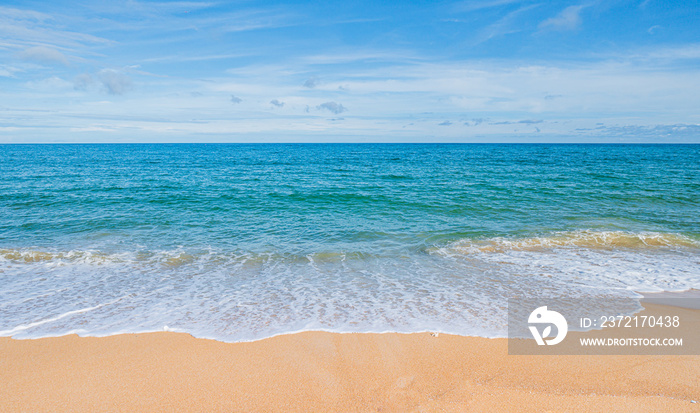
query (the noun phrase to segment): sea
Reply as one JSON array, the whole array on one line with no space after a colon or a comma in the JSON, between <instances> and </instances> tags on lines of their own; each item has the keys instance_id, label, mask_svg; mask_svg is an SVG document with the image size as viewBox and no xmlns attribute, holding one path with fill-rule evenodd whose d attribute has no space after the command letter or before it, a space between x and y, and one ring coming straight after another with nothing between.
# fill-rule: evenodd
<instances>
[{"instance_id":1,"label":"sea","mask_svg":"<svg viewBox=\"0 0 700 413\"><path fill-rule=\"evenodd\" d=\"M227 342L246 341L308 330L339 332L435 332L488 337L506 337L508 299L554 295L605 300L663 291L683 291L700 288L700 145L463 144L44 144L40 145L0 145L0 335L21 339L67 335L95 336L156 331L176 331Z\"/></svg>"}]
</instances>

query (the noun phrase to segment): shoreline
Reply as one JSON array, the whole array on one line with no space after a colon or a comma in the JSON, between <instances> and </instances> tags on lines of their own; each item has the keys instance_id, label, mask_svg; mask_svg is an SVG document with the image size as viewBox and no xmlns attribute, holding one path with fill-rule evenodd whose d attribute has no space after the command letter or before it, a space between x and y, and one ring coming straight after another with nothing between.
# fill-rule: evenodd
<instances>
[{"instance_id":1,"label":"shoreline","mask_svg":"<svg viewBox=\"0 0 700 413\"><path fill-rule=\"evenodd\" d=\"M157 332L96 337L67 336L37 339L0 338L0 381L0 411L343 411L562 411L696 411L700 406L700 356L582 355L522 356L509 355L506 338L487 338L425 333L346 333L306 332L280 335L256 341L231 343L195 338L186 333ZM687 310L699 316L700 310Z\"/></svg>"},{"instance_id":2,"label":"shoreline","mask_svg":"<svg viewBox=\"0 0 700 413\"><path fill-rule=\"evenodd\" d=\"M124 331L102 335L87 334L83 335L77 332L69 332L64 334L34 337L18 338L0 335L0 339L7 338L20 341L59 338L67 336L76 336L80 338L104 338L122 335L132 335L162 333L186 334L196 339L207 340L230 344L241 343L253 343L281 336L308 333L351 334L397 334L401 335L418 334L441 334L464 337L469 337L489 339L508 339L506 334L488 336L484 335L466 334L437 330L397 331L392 330L380 331L338 331L331 329L307 329L277 333L259 338L228 341L212 337L198 336L191 332L165 326L162 330ZM700 303L693 302L689 307L677 299L685 299L687 304L690 299L700 300L700 289L691 288L682 290L646 291L634 291L639 297L639 303L643 308L640 312L644 311L645 304L660 304L664 306L700 310ZM585 331L576 330L578 333L599 330L601 328L593 328Z\"/></svg>"}]
</instances>

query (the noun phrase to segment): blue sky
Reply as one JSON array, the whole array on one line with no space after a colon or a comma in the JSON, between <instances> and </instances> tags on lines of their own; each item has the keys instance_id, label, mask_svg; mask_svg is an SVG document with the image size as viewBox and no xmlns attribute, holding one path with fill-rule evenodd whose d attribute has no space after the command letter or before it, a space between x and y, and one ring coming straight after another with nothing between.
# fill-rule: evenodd
<instances>
[{"instance_id":1,"label":"blue sky","mask_svg":"<svg viewBox=\"0 0 700 413\"><path fill-rule=\"evenodd\" d=\"M625 1L546 2L503 0L469 1L356 2L78 1L5 1L0 5L0 142L181 142L257 141L588 142L700 142L700 6L699 2Z\"/></svg>"}]
</instances>

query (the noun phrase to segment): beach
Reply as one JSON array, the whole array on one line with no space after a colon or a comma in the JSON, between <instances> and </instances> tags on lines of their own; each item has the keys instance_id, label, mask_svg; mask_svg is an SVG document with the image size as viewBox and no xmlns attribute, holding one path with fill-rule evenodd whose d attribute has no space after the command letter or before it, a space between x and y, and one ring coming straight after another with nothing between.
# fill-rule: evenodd
<instances>
[{"instance_id":1,"label":"beach","mask_svg":"<svg viewBox=\"0 0 700 413\"><path fill-rule=\"evenodd\" d=\"M700 2L471 0L405 2L177 1L74 2L60 0L0 2L0 412L700 412L700 23Z\"/></svg>"},{"instance_id":2,"label":"beach","mask_svg":"<svg viewBox=\"0 0 700 413\"><path fill-rule=\"evenodd\" d=\"M700 152L696 146L642 146L528 145L274 145L21 145L0 147L0 327L0 411L568 411L697 411L700 397L699 307L669 309L679 297L698 301L700 242L696 215ZM578 336L606 338L674 337L673 318L663 319L665 327L597 330L593 323L634 314L650 294L667 301L642 306L659 317L683 313L680 324L685 330L683 347L657 347L653 356L632 345L626 355L594 355L592 349L575 347ZM537 312L566 318L566 324L540 320L540 341L565 324L569 331L561 345L537 347L528 317ZM531 355L551 346L558 355ZM584 318L594 330L582 333Z\"/></svg>"},{"instance_id":3,"label":"beach","mask_svg":"<svg viewBox=\"0 0 700 413\"><path fill-rule=\"evenodd\" d=\"M508 356L507 340L428 333L396 334L306 332L282 335L253 342L229 343L194 338L187 333L124 334L98 338L69 336L29 340L0 339L0 378L3 384L0 393L0 411L368 411L460 412L465 411L698 411L700 395L700 356L606 356L584 355L554 356ZM601 332L593 331L576 335L600 336Z\"/></svg>"}]
</instances>

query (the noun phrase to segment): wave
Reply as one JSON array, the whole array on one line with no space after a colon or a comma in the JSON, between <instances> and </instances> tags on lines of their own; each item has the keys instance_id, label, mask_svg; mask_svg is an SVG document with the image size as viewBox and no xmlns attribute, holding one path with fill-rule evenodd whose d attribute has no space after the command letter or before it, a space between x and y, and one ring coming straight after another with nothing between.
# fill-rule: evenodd
<instances>
[{"instance_id":1,"label":"wave","mask_svg":"<svg viewBox=\"0 0 700 413\"><path fill-rule=\"evenodd\" d=\"M76 250L62 251L40 250L33 248L0 248L0 264L4 261L16 264L88 264L96 265L111 264L141 264L158 265L169 268L174 268L198 263L255 265L273 262L284 263L337 263L349 260L360 260L372 257L375 258L382 257L378 254L370 254L358 251L342 252L323 251L310 253L255 252L239 251L226 252L211 249L187 250L182 249L164 250L142 250L112 253L96 250Z\"/></svg>"},{"instance_id":2,"label":"wave","mask_svg":"<svg viewBox=\"0 0 700 413\"><path fill-rule=\"evenodd\" d=\"M698 241L683 234L589 230L551 233L541 237L462 239L452 242L438 241L443 245L420 249L363 252L319 251L261 252L184 247L158 250L133 245L134 251L122 252L82 249L63 251L36 248L0 249L0 334L23 338L64 335L75 331L88 336L170 329L225 341L245 341L296 331L311 330L367 332L394 331L437 331L462 335L504 336L506 322L506 299L514 297L536 297L552 293L606 300L610 297L635 297L638 291L680 291L700 287Z\"/></svg>"},{"instance_id":3,"label":"wave","mask_svg":"<svg viewBox=\"0 0 700 413\"><path fill-rule=\"evenodd\" d=\"M393 258L404 255L405 251L381 252L347 251L283 252L224 251L213 249L187 249L181 247L169 250L147 250L143 249L110 253L93 249L61 251L30 248L0 248L0 260L21 264L46 263L77 264L144 263L161 265L165 267L177 267L196 263L261 264L271 262L298 263L334 263L379 258ZM425 251L431 254L436 252L446 254L457 253L461 254L502 253L510 251L544 251L556 249L623 250L682 249L700 249L700 241L678 233L606 231L580 230L576 231L557 232L544 236L519 238L515 237L463 238L443 246L428 247Z\"/></svg>"},{"instance_id":4,"label":"wave","mask_svg":"<svg viewBox=\"0 0 700 413\"><path fill-rule=\"evenodd\" d=\"M445 248L437 248L441 252L456 252L465 254L486 253L503 253L509 251L543 251L556 249L569 248L599 250L639 250L685 248L700 249L700 242L685 235L674 233L645 232L639 233L620 231L602 231L580 230L576 231L556 232L547 236L521 238L507 237L497 237L482 239L462 239L452 243Z\"/></svg>"},{"instance_id":5,"label":"wave","mask_svg":"<svg viewBox=\"0 0 700 413\"><path fill-rule=\"evenodd\" d=\"M90 250L80 251L82 250L73 250L60 252L44 251L28 248L23 249L0 249L0 259L10 261L17 263L33 263L59 261L82 262L98 263L107 262L122 262L124 258L120 258L120 254L106 254L98 251Z\"/></svg>"}]
</instances>

